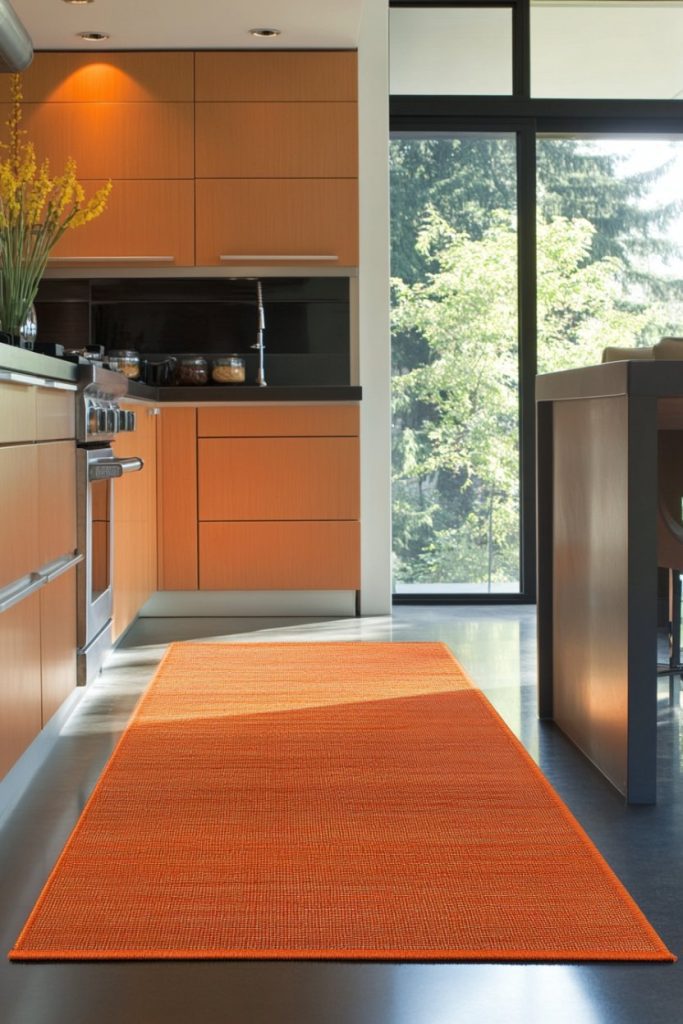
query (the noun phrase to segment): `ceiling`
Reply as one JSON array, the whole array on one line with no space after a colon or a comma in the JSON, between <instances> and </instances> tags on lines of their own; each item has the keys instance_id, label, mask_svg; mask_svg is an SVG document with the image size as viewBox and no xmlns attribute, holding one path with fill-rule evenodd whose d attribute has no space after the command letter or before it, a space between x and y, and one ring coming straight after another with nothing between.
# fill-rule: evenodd
<instances>
[{"instance_id":1,"label":"ceiling","mask_svg":"<svg viewBox=\"0 0 683 1024\"><path fill-rule=\"evenodd\" d=\"M275 0L94 0L88 4L73 5L62 0L11 0L14 9L31 37L35 50L54 49L60 50L143 49L356 48L363 0ZM279 28L283 34L271 40L249 36L248 30L255 27ZM110 38L98 43L84 41L76 36L79 31L99 31L109 33Z\"/></svg>"}]
</instances>

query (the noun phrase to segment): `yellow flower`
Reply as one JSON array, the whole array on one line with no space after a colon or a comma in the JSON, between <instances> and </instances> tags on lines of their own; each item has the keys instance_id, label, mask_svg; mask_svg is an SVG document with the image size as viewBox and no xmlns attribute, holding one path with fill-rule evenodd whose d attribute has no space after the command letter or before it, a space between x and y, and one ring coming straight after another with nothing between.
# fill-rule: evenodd
<instances>
[{"instance_id":1,"label":"yellow flower","mask_svg":"<svg viewBox=\"0 0 683 1024\"><path fill-rule=\"evenodd\" d=\"M14 73L10 76L11 113L7 122L9 143L0 143L0 151L6 151L5 159L0 160L0 325L3 330L17 334L34 299L51 250L67 228L77 227L97 217L104 211L112 187L111 180L87 199L83 187L78 180L75 161L69 157L61 175L50 177L50 166L47 158L38 164L33 144L22 138L27 134L22 127L22 93L20 76Z\"/></svg>"}]
</instances>

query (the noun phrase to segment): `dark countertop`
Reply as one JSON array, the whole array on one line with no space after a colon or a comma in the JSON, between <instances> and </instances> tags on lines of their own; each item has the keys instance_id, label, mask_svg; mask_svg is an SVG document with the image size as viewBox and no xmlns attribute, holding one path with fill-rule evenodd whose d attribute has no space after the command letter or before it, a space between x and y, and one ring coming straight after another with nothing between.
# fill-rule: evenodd
<instances>
[{"instance_id":1,"label":"dark countertop","mask_svg":"<svg viewBox=\"0 0 683 1024\"><path fill-rule=\"evenodd\" d=\"M208 385L190 386L155 387L132 381L129 384L128 397L161 404L170 403L259 402L321 402L360 401L362 397L362 388L358 386L342 385L337 386L323 385L290 386L278 385L261 387L245 384L237 384L217 386Z\"/></svg>"},{"instance_id":2,"label":"dark countertop","mask_svg":"<svg viewBox=\"0 0 683 1024\"><path fill-rule=\"evenodd\" d=\"M277 385L262 387L251 385L195 386L173 387L154 387L129 380L128 397L158 404L172 403L235 402L318 402L361 401L362 387L341 385L337 386L324 385L288 386ZM78 364L63 359L0 343L0 369L71 382L77 382L81 368Z\"/></svg>"}]
</instances>

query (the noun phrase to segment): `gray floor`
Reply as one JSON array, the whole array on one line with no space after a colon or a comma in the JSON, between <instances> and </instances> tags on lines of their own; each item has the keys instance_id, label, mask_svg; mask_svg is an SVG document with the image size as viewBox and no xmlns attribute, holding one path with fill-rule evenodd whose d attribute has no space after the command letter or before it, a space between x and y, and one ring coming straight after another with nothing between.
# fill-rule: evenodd
<instances>
[{"instance_id":1,"label":"gray floor","mask_svg":"<svg viewBox=\"0 0 683 1024\"><path fill-rule=\"evenodd\" d=\"M522 740L671 949L678 954L683 949L683 801L680 711L669 708L667 683L662 682L659 700L659 801L655 808L630 808L552 726L538 724L535 712L535 620L532 608L399 608L392 617L357 620L143 620L131 630L98 681L90 686L43 761L25 795L0 828L0 946L9 950L165 646L172 639L281 640L444 640ZM0 958L0 1024L266 1024L547 1024L650 1023L683 1021L683 964L509 965L464 965L289 963L208 963L12 964Z\"/></svg>"}]
</instances>

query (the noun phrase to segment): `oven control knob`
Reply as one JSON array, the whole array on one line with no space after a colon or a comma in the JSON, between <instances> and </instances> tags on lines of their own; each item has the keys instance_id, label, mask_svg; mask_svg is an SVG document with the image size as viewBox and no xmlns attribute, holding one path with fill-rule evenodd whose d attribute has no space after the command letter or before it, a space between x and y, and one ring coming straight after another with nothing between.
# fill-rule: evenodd
<instances>
[{"instance_id":1,"label":"oven control knob","mask_svg":"<svg viewBox=\"0 0 683 1024\"><path fill-rule=\"evenodd\" d=\"M119 410L115 408L111 408L107 410L108 433L114 434L118 432L119 426Z\"/></svg>"},{"instance_id":2,"label":"oven control knob","mask_svg":"<svg viewBox=\"0 0 683 1024\"><path fill-rule=\"evenodd\" d=\"M125 430L131 432L135 431L136 419L135 412L128 410L123 413L125 420Z\"/></svg>"},{"instance_id":3,"label":"oven control knob","mask_svg":"<svg viewBox=\"0 0 683 1024\"><path fill-rule=\"evenodd\" d=\"M101 434L106 434L108 431L108 419L107 410L103 408L96 409L97 415L97 429L96 433Z\"/></svg>"},{"instance_id":4,"label":"oven control knob","mask_svg":"<svg viewBox=\"0 0 683 1024\"><path fill-rule=\"evenodd\" d=\"M98 432L98 412L97 408L91 405L87 411L87 426L86 431L88 435L96 435Z\"/></svg>"}]
</instances>

